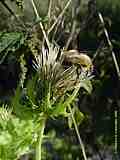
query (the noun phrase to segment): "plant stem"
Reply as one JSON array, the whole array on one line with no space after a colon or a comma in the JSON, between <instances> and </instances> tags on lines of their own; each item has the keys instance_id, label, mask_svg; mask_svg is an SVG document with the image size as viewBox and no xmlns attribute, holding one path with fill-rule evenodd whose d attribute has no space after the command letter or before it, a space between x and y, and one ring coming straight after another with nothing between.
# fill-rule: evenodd
<instances>
[{"instance_id":1,"label":"plant stem","mask_svg":"<svg viewBox=\"0 0 120 160\"><path fill-rule=\"evenodd\" d=\"M42 147L42 143L44 131L45 128L46 118L43 118L40 122L40 128L37 142L36 147L36 160L41 160L41 155L42 149L41 151Z\"/></svg>"},{"instance_id":2,"label":"plant stem","mask_svg":"<svg viewBox=\"0 0 120 160\"><path fill-rule=\"evenodd\" d=\"M63 16L65 12L68 8L72 1L73 0L68 0L68 1L64 8L60 14L55 21L48 31L48 34L53 30L55 26L62 17Z\"/></svg>"},{"instance_id":3,"label":"plant stem","mask_svg":"<svg viewBox=\"0 0 120 160\"><path fill-rule=\"evenodd\" d=\"M118 64L117 59L113 50L113 46L110 40L108 32L105 26L105 23L102 15L99 11L98 13L98 16L102 25L103 25L103 30L106 37L106 39L108 43L110 50L112 54L112 56L115 66L117 73L119 80L120 78L120 69Z\"/></svg>"},{"instance_id":4,"label":"plant stem","mask_svg":"<svg viewBox=\"0 0 120 160\"><path fill-rule=\"evenodd\" d=\"M84 145L79 132L77 124L75 119L70 105L68 105L69 110L71 114L73 122L77 136L78 136L78 138L82 151L84 159L85 160L87 160L87 158Z\"/></svg>"},{"instance_id":5,"label":"plant stem","mask_svg":"<svg viewBox=\"0 0 120 160\"><path fill-rule=\"evenodd\" d=\"M41 29L46 42L49 49L50 51L50 43L47 36L43 26L42 23L43 22L39 22L39 24ZM40 19L40 17L37 10L36 6L34 2L34 0L31 0L32 5L37 19Z\"/></svg>"}]
</instances>

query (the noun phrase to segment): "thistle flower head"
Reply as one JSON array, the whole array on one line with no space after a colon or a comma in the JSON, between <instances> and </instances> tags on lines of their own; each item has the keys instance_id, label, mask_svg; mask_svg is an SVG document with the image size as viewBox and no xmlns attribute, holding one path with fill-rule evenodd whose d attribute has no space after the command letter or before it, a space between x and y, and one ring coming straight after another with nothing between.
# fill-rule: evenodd
<instances>
[{"instance_id":1,"label":"thistle flower head","mask_svg":"<svg viewBox=\"0 0 120 160\"><path fill-rule=\"evenodd\" d=\"M82 69L80 75L79 73L79 78L76 72L78 66L74 65L70 66L66 68L65 67L63 64L63 60L64 61L66 57L63 56L63 54L62 52L58 59L59 49L60 48L54 47L52 44L49 50L48 50L43 47L41 53L36 58L36 62L33 63L33 65L35 69L37 72L37 79L35 83L35 87L34 90L36 93L37 101L38 103L37 104L38 106L42 106L42 112L44 109L44 112L48 110L48 108L52 108L52 106L56 106L62 102L65 102L68 94L69 93L73 94L72 93L78 85L79 84L81 83L83 87L83 81L88 78ZM77 55L76 56L76 57L73 57L73 61L76 58L76 60L81 60L82 58ZM72 58L72 54L71 57L69 58Z\"/></svg>"}]
</instances>

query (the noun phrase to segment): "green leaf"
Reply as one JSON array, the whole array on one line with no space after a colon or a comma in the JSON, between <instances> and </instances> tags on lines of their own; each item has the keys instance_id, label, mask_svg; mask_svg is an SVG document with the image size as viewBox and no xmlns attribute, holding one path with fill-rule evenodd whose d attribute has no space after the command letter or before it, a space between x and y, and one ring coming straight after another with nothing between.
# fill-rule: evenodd
<instances>
[{"instance_id":1,"label":"green leaf","mask_svg":"<svg viewBox=\"0 0 120 160\"><path fill-rule=\"evenodd\" d=\"M3 62L8 54L9 51L15 52L24 42L24 37L23 33L15 32L12 32L8 33L0 33L0 64L3 63Z\"/></svg>"},{"instance_id":2,"label":"green leaf","mask_svg":"<svg viewBox=\"0 0 120 160\"><path fill-rule=\"evenodd\" d=\"M73 124L73 120L71 114L68 116L68 125L71 130Z\"/></svg>"},{"instance_id":3,"label":"green leaf","mask_svg":"<svg viewBox=\"0 0 120 160\"><path fill-rule=\"evenodd\" d=\"M9 145L7 144L11 143L12 139L11 135L7 132L9 131L2 131L0 134L0 145Z\"/></svg>"},{"instance_id":4,"label":"green leaf","mask_svg":"<svg viewBox=\"0 0 120 160\"><path fill-rule=\"evenodd\" d=\"M21 89L19 86L16 91L16 93L12 100L11 107L12 105L13 111L16 115L22 119L32 119L34 113L33 112L32 106L30 105L33 105L29 102L29 98L27 102L26 100L24 104L22 104L21 100L22 102L21 98L22 100L22 94Z\"/></svg>"},{"instance_id":5,"label":"green leaf","mask_svg":"<svg viewBox=\"0 0 120 160\"><path fill-rule=\"evenodd\" d=\"M92 85L90 80L87 79L80 82L80 88L84 88L89 94L92 92Z\"/></svg>"},{"instance_id":6,"label":"green leaf","mask_svg":"<svg viewBox=\"0 0 120 160\"><path fill-rule=\"evenodd\" d=\"M75 110L74 117L75 119L77 124L80 125L84 119L85 117L83 113L81 112L80 111L77 106L76 108L75 106Z\"/></svg>"},{"instance_id":7,"label":"green leaf","mask_svg":"<svg viewBox=\"0 0 120 160\"><path fill-rule=\"evenodd\" d=\"M37 73L31 80L29 80L26 87L27 87L27 91L28 97L33 101L31 102L35 103L35 99L36 99L35 95L36 89L35 89L38 77Z\"/></svg>"},{"instance_id":8,"label":"green leaf","mask_svg":"<svg viewBox=\"0 0 120 160\"><path fill-rule=\"evenodd\" d=\"M66 108L63 102L64 101L64 97L62 97L59 102L60 103L58 103L54 106L52 108L51 112L51 116L56 116L54 117L61 116L66 116L64 117L68 116L68 114L66 110Z\"/></svg>"},{"instance_id":9,"label":"green leaf","mask_svg":"<svg viewBox=\"0 0 120 160\"><path fill-rule=\"evenodd\" d=\"M20 158L20 156L24 154L29 152L30 150L30 145L32 145L34 143L35 139L34 140L33 135L35 131L35 125L33 121L34 120L22 120L17 117L16 116L12 114L11 110L9 111L8 109L4 108L3 108L1 112L2 115L2 113L6 115L10 114L8 115L10 116L6 119L5 117L4 119L4 127L0 128L0 156L1 160L15 160ZM0 121L0 127L1 125L2 127L1 123L3 123L3 121ZM9 113L6 113L7 112Z\"/></svg>"},{"instance_id":10,"label":"green leaf","mask_svg":"<svg viewBox=\"0 0 120 160\"><path fill-rule=\"evenodd\" d=\"M66 112L66 108L62 103L58 105L53 108L53 113L52 111L51 116L53 116L57 117L61 115L66 117L67 115L68 117L68 113Z\"/></svg>"},{"instance_id":11,"label":"green leaf","mask_svg":"<svg viewBox=\"0 0 120 160\"><path fill-rule=\"evenodd\" d=\"M80 125L84 119L85 117L83 113L81 112L80 111L75 105L72 109L72 112L74 116L75 122L76 120L77 125ZM71 113L68 117L68 124L69 128L72 128L73 126L73 121Z\"/></svg>"}]
</instances>

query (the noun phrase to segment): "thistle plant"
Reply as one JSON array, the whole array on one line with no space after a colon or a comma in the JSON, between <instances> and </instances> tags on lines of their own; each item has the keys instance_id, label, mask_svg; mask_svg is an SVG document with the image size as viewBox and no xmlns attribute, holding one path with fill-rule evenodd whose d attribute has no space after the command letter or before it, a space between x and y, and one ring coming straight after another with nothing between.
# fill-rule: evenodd
<instances>
[{"instance_id":1,"label":"thistle plant","mask_svg":"<svg viewBox=\"0 0 120 160\"><path fill-rule=\"evenodd\" d=\"M34 137L33 139L32 134L34 130L34 124L32 120L22 120L17 117L16 116L12 114L12 110L7 106L2 105L0 108L0 160L17 160L21 155L26 154L30 151L30 144L32 144Z\"/></svg>"},{"instance_id":2,"label":"thistle plant","mask_svg":"<svg viewBox=\"0 0 120 160\"><path fill-rule=\"evenodd\" d=\"M91 84L90 81L85 72L81 72L79 76L76 74L77 66L74 65L65 69L63 65L63 55L62 51L61 54L58 59L59 50L58 48L51 45L49 49L49 50L44 47L42 49L41 53L34 58L37 59L33 62L33 66L35 70L35 76L31 79L33 80L29 80L26 86L23 90L22 96L20 93L20 88L18 88L16 92L16 96L13 98L13 102L12 104L13 108L13 112L18 116L23 119L33 119L34 122L36 127L35 131L37 135L37 138L35 142L36 150L36 160L41 160L41 147L45 128L47 119L50 118L56 118L60 116L67 117L69 117L72 111L72 109L70 109L71 105L75 100L80 87L82 87L86 89L90 92L91 88Z\"/></svg>"},{"instance_id":3,"label":"thistle plant","mask_svg":"<svg viewBox=\"0 0 120 160\"><path fill-rule=\"evenodd\" d=\"M9 136L6 132L5 134L10 140L6 145L2 144L5 147L4 150L10 150L10 155L4 154L2 148L1 154L6 155L0 160L11 159L17 159L23 154L30 150L30 146L35 147L35 152L36 160L41 160L41 148L43 140L44 134L44 130L46 126L47 119L52 118L56 118L60 116L67 117L70 125L71 117L80 143L84 158L86 160L86 156L84 146L81 140L80 136L75 119L74 114L76 110L78 115L79 110L71 107L76 99L78 93L80 88L85 88L89 92L91 91L92 87L91 88L90 77L86 74L86 70L83 70L79 67L80 71L78 74L78 65L74 64L66 68L63 64L65 57L65 52L61 52L58 48L50 44L48 37L40 20L40 27L43 33L44 38L46 42L48 49L43 46L40 54L35 54L35 60L33 63L33 67L35 71L35 74L31 80L28 80L27 84L23 84L25 77L26 73L25 66L24 58L23 54L20 58L21 64L22 69L25 74L22 74L21 86L17 88L16 93L12 100L12 110L11 115L13 114L9 120L5 120L7 124L5 130L8 130ZM70 60L73 59L77 60L81 63L80 56L69 55ZM39 20L39 16L35 5L33 0L31 0L36 16ZM48 32L48 34L50 33L57 21L53 25ZM71 1L67 3L66 9L68 7ZM12 151L11 151L9 146L13 146ZM16 153L13 158L13 156L12 152ZM12 126L12 128L9 128L8 124ZM21 131L17 133L17 129ZM63 12L60 17L65 13ZM0 136L3 138L3 135Z\"/></svg>"}]
</instances>

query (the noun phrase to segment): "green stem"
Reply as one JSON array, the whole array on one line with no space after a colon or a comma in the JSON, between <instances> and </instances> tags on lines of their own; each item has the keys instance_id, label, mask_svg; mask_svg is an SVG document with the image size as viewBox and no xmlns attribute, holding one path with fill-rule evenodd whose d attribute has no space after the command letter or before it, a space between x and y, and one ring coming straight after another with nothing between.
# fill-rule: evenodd
<instances>
[{"instance_id":1,"label":"green stem","mask_svg":"<svg viewBox=\"0 0 120 160\"><path fill-rule=\"evenodd\" d=\"M40 123L40 129L37 142L36 147L36 160L41 160L41 155L42 149L41 151L42 147L42 143L44 131L45 128L46 118L43 118Z\"/></svg>"},{"instance_id":2,"label":"green stem","mask_svg":"<svg viewBox=\"0 0 120 160\"><path fill-rule=\"evenodd\" d=\"M73 122L77 136L81 147L84 159L85 160L87 160L87 158L84 145L80 135L78 127L75 119L70 105L68 105L69 110L71 114Z\"/></svg>"},{"instance_id":3,"label":"green stem","mask_svg":"<svg viewBox=\"0 0 120 160\"><path fill-rule=\"evenodd\" d=\"M43 22L39 22L40 27L42 31L44 37L46 41L47 45L50 51L50 44L47 36L42 23ZM37 19L40 19L40 17L38 13L38 11L34 2L34 0L31 0L32 5Z\"/></svg>"}]
</instances>

